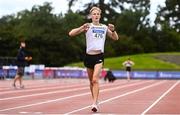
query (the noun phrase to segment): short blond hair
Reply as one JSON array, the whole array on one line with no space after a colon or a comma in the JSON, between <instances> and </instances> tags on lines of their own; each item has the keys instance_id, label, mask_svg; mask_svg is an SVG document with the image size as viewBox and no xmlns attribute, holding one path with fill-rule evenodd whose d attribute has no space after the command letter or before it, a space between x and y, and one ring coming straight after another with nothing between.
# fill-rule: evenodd
<instances>
[{"instance_id":1,"label":"short blond hair","mask_svg":"<svg viewBox=\"0 0 180 115\"><path fill-rule=\"evenodd\" d=\"M101 9L98 7L95 6L91 8L90 13L91 14L93 10L98 10L101 14Z\"/></svg>"}]
</instances>

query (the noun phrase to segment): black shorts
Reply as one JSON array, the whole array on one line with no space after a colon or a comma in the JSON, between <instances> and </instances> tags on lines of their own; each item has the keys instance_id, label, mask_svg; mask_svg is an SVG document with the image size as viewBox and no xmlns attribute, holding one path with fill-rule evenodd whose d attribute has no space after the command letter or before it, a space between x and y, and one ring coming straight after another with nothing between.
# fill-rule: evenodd
<instances>
[{"instance_id":1,"label":"black shorts","mask_svg":"<svg viewBox=\"0 0 180 115\"><path fill-rule=\"evenodd\" d=\"M129 72L131 71L131 67L126 67L126 71L130 71Z\"/></svg>"},{"instance_id":2,"label":"black shorts","mask_svg":"<svg viewBox=\"0 0 180 115\"><path fill-rule=\"evenodd\" d=\"M18 67L17 71L17 75L22 76L24 75L24 67Z\"/></svg>"},{"instance_id":3,"label":"black shorts","mask_svg":"<svg viewBox=\"0 0 180 115\"><path fill-rule=\"evenodd\" d=\"M104 63L104 54L102 53L100 54L92 55L86 54L84 60L84 66L88 68L94 69L94 66L99 63Z\"/></svg>"}]
</instances>

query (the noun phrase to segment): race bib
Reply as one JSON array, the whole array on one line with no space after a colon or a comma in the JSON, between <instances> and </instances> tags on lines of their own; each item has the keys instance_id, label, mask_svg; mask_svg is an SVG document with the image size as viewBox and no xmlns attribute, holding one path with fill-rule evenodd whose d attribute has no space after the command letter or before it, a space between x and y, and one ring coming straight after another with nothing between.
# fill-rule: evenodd
<instances>
[{"instance_id":1,"label":"race bib","mask_svg":"<svg viewBox=\"0 0 180 115\"><path fill-rule=\"evenodd\" d=\"M92 28L93 38L98 39L102 39L105 33L105 30L102 28Z\"/></svg>"}]
</instances>

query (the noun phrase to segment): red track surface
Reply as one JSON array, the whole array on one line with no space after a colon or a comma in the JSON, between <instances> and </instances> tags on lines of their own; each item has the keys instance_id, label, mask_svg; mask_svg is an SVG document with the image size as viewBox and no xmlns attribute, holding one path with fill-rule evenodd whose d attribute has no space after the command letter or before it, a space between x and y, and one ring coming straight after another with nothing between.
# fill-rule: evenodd
<instances>
[{"instance_id":1,"label":"red track surface","mask_svg":"<svg viewBox=\"0 0 180 115\"><path fill-rule=\"evenodd\" d=\"M53 80L24 80L25 89L14 89L11 87L12 81L8 80L0 81L0 114L93 114L91 111L91 107L92 101L90 92L89 87L88 79L57 79ZM135 115L133 114L142 115L147 114L151 115L164 114L162 115L180 114L180 81L176 80L133 80L129 82L125 80L117 80L113 83L104 83L102 80L100 83L100 92L99 101L100 111L96 114L112 114Z\"/></svg>"}]
</instances>

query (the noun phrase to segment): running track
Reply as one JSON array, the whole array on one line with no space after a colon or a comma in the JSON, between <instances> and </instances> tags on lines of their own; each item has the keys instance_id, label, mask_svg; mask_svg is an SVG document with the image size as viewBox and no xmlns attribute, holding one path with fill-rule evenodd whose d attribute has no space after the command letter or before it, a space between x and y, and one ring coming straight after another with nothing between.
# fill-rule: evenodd
<instances>
[{"instance_id":1,"label":"running track","mask_svg":"<svg viewBox=\"0 0 180 115\"><path fill-rule=\"evenodd\" d=\"M14 89L11 87L12 81L10 80L0 81L0 114L84 114L93 114L90 109L92 101L90 92L89 87L88 79L55 79L51 80L24 80L25 89ZM180 115L180 80L133 80L129 82L125 80L117 80L113 83L106 83L100 80L100 91L99 102L100 110L97 114L104 114L133 115L161 115L159 114L168 115Z\"/></svg>"}]
</instances>

